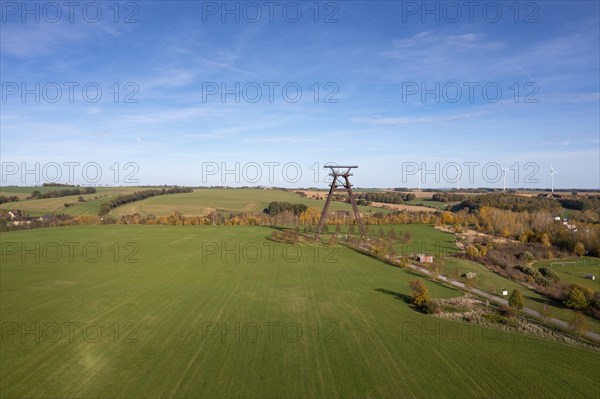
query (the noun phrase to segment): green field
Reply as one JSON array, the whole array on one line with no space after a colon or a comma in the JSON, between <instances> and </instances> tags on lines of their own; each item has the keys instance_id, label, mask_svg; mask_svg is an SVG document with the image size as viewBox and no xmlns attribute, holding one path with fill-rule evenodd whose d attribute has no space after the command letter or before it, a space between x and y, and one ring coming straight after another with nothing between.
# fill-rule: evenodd
<instances>
[{"instance_id":1,"label":"green field","mask_svg":"<svg viewBox=\"0 0 600 399\"><path fill-rule=\"evenodd\" d=\"M242 396L247 398L284 397L422 398L599 397L598 353L554 342L532 339L445 320L414 312L403 299L409 294L408 281L416 276L348 249L310 246L291 247L269 241L271 229L255 227L112 226L74 226L2 233L2 263L0 267L0 317L2 324L2 349L0 359L0 390L2 397L201 397L220 398ZM460 296L459 292L426 281L434 297ZM15 249L22 243L33 249L39 243L40 262L30 252L24 260ZM78 244L71 260L66 253L56 259L56 249L70 242ZM101 247L100 256L88 248L96 248Z\"/></svg>"},{"instance_id":2,"label":"green field","mask_svg":"<svg viewBox=\"0 0 600 399\"><path fill-rule=\"evenodd\" d=\"M38 186L40 187L28 186L0 186L0 195L9 196L16 196L23 199L31 195L34 190L37 190L43 193L67 187Z\"/></svg>"},{"instance_id":3,"label":"green field","mask_svg":"<svg viewBox=\"0 0 600 399\"><path fill-rule=\"evenodd\" d=\"M406 224L402 225L367 225L368 233L369 237L380 237L379 230L383 229L386 237L391 228L394 230L398 237L406 232L410 232L412 236L412 240L407 243L402 243L397 240L392 244L399 255L407 254L406 255L422 253L427 254L448 256L457 252L458 250L455 244L455 238L453 234L448 233L435 229L432 225L424 224ZM348 232L349 226L345 225L340 225L340 233L345 234ZM327 227L330 234L336 233L336 226L331 225ZM355 236L359 233L358 226L354 225L354 232Z\"/></svg>"},{"instance_id":4,"label":"green field","mask_svg":"<svg viewBox=\"0 0 600 399\"><path fill-rule=\"evenodd\" d=\"M415 205L426 206L435 208L443 210L447 208L450 205L455 203L452 203L437 201L432 200L432 198L415 198L415 199L408 201L405 202L405 204L410 205Z\"/></svg>"},{"instance_id":5,"label":"green field","mask_svg":"<svg viewBox=\"0 0 600 399\"><path fill-rule=\"evenodd\" d=\"M83 203L78 202L79 195L59 197L55 198L33 199L25 200L34 190L38 190L43 193L54 190L64 189L66 187L23 187L9 186L2 188L2 195L16 195L21 197L21 201L0 204L0 209L7 210L19 209L24 211L28 214L34 216L39 216L49 214L86 215L98 215L100 208L100 204L108 199L121 194L128 194L146 189L143 187L102 187L96 188L97 192L92 194L80 195L87 201ZM65 208L64 203L70 203L75 205Z\"/></svg>"},{"instance_id":6,"label":"green field","mask_svg":"<svg viewBox=\"0 0 600 399\"><path fill-rule=\"evenodd\" d=\"M261 212L271 202L275 201L305 204L309 207L322 208L325 201L302 197L296 193L279 190L239 189L197 189L191 193L177 194L153 197L140 201L133 202L114 209L111 214L118 216L137 213L144 215L152 214L156 216L168 215L176 211L186 216L203 216L213 211L230 212L246 212L250 213ZM330 205L330 211L346 210L351 211L351 205L346 203L332 201ZM359 208L361 212L381 212L381 209L361 206Z\"/></svg>"},{"instance_id":7,"label":"green field","mask_svg":"<svg viewBox=\"0 0 600 399\"><path fill-rule=\"evenodd\" d=\"M539 269L540 267L549 266L558 274L560 281L572 284L577 284L591 289L595 291L600 291L600 259L592 257L583 257L579 258L561 259L545 261L536 262L534 267ZM596 275L596 281L585 277L589 275Z\"/></svg>"},{"instance_id":8,"label":"green field","mask_svg":"<svg viewBox=\"0 0 600 399\"><path fill-rule=\"evenodd\" d=\"M144 200L126 204L112 210L110 214L114 216L119 216L139 213L144 216L152 215L159 216L169 215L176 211L186 216L204 216L213 211L225 213L230 212L238 212L259 213L273 201L278 201L304 204L310 207L323 208L324 201L305 198L296 193L278 190L240 189L196 189L193 193L175 194L151 197ZM88 215L98 215L101 203L112 197L122 194L127 194L148 189L144 187L102 187L97 189L97 193L84 195L85 203L78 203L78 196L70 196L54 198L27 200L0 204L0 208L5 210L20 209L33 216L39 216L47 214ZM23 199L34 190L39 189L44 192L61 187L12 187L3 187L2 195L20 195ZM352 211L351 204L333 201L330 205L330 211ZM359 210L364 213L375 212L389 213L389 210L372 207L360 206ZM71 207L64 208L64 203L75 203Z\"/></svg>"}]
</instances>

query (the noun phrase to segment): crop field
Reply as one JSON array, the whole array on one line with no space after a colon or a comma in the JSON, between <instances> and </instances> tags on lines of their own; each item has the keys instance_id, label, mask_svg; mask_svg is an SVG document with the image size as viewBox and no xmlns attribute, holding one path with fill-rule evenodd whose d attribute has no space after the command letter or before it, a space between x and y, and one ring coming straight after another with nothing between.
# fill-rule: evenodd
<instances>
[{"instance_id":1,"label":"crop field","mask_svg":"<svg viewBox=\"0 0 600 399\"><path fill-rule=\"evenodd\" d=\"M419 277L346 248L309 245L292 246L271 241L269 228L230 226L109 226L74 226L2 233L2 262L0 268L0 317L2 325L2 350L0 358L0 391L3 397L235 397L417 397L422 398L599 397L598 352L449 321L418 313L407 305L408 281ZM434 298L461 296L460 292L425 280Z\"/></svg>"},{"instance_id":2,"label":"crop field","mask_svg":"<svg viewBox=\"0 0 600 399\"><path fill-rule=\"evenodd\" d=\"M305 204L309 207L323 208L324 201L316 200L303 197L295 193L278 190L240 189L198 189L191 193L178 194L152 197L141 201L133 202L114 209L111 213L117 216L138 213L145 215L152 214L156 216L168 215L176 211L186 216L203 216L213 211L260 213L270 202L275 201ZM351 211L351 205L346 203L332 201L330 205L330 211L344 210ZM359 206L360 212L381 212L381 209Z\"/></svg>"},{"instance_id":3,"label":"crop field","mask_svg":"<svg viewBox=\"0 0 600 399\"><path fill-rule=\"evenodd\" d=\"M15 195L20 197L21 201L0 204L0 209L7 210L17 209L25 211L28 215L39 216L47 214L58 214L62 213L70 215L98 215L101 203L111 198L120 194L128 194L146 189L143 187L102 187L96 188L97 193L81 195L87 202L78 202L78 195L50 198L25 200L35 189L43 193L50 191L63 189L66 187L18 187L10 186L2 188L2 195ZM65 208L64 203L70 203L74 205Z\"/></svg>"},{"instance_id":4,"label":"crop field","mask_svg":"<svg viewBox=\"0 0 600 399\"><path fill-rule=\"evenodd\" d=\"M152 214L156 216L168 215L176 211L186 216L204 216L214 211L221 212L260 212L272 201L278 201L304 204L310 207L322 208L324 201L303 197L295 193L277 190L241 189L197 189L192 193L179 194L153 197L123 205L113 210L110 215L118 216L139 213L145 216ZM8 186L2 188L1 195L12 196L16 194L22 201L0 204L0 209L8 210L13 209L20 209L33 216L39 216L47 214L88 215L98 215L101 203L120 194L127 194L148 189L144 187L98 187L96 193L81 195L87 201L83 203L78 202L78 196L69 196L54 198L24 200L35 190L45 193L49 191L62 189L65 187L26 187ZM438 202L425 199L416 199L406 203L410 205L421 205L440 209L444 209L447 203ZM351 211L351 206L347 203L332 201L330 205L330 211ZM373 206L359 206L360 211L365 213L374 212L389 213L391 210ZM64 203L71 203L70 207L65 207Z\"/></svg>"},{"instance_id":5,"label":"crop field","mask_svg":"<svg viewBox=\"0 0 600 399\"><path fill-rule=\"evenodd\" d=\"M561 281L572 284L577 284L591 289L595 291L600 291L600 259L592 257L581 257L583 258L560 259L549 261L542 261L538 262L533 266L539 269L541 267L551 267L557 274ZM586 277L590 275L595 275L597 279L593 280Z\"/></svg>"}]
</instances>

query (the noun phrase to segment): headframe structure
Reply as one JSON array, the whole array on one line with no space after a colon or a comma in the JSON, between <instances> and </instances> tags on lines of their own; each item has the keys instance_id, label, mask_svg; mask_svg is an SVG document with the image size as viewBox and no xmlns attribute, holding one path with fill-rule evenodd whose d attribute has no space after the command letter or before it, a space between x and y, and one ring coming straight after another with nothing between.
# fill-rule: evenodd
<instances>
[{"instance_id":1,"label":"headframe structure","mask_svg":"<svg viewBox=\"0 0 600 399\"><path fill-rule=\"evenodd\" d=\"M348 194L350 202L352 206L355 218L359 228L361 236L365 239L366 235L365 229L352 191L352 186L348 178L353 175L350 170L358 168L358 166L332 166L327 165L323 168L332 170L329 175L333 177L328 195L319 221L315 235L315 239L319 239L321 231L325 223L329 206L334 192L337 188L342 188L346 190Z\"/></svg>"}]
</instances>

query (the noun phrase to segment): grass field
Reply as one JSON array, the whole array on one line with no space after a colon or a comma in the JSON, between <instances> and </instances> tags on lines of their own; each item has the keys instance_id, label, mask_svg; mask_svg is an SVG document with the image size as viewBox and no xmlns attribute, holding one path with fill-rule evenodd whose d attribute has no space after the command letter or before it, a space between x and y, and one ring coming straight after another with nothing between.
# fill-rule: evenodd
<instances>
[{"instance_id":1,"label":"grass field","mask_svg":"<svg viewBox=\"0 0 600 399\"><path fill-rule=\"evenodd\" d=\"M450 205L455 204L453 203L444 202L438 201L434 201L430 196L429 198L425 197L426 198L416 198L412 200L404 202L406 203L404 204L413 205L419 205L431 207L443 210L447 208Z\"/></svg>"},{"instance_id":2,"label":"grass field","mask_svg":"<svg viewBox=\"0 0 600 399\"><path fill-rule=\"evenodd\" d=\"M278 190L239 189L197 189L191 193L158 196L120 206L111 211L111 215L118 216L139 213L145 216L152 214L156 216L169 215L176 211L186 216L204 216L213 211L222 212L261 212L271 201L281 201L304 204L310 207L323 208L324 201L311 199L302 197L295 193ZM113 196L130 193L147 189L143 187L100 187L95 194L83 195L86 203L79 203L77 196L29 200L0 204L0 208L5 210L20 209L33 216L64 213L70 215L98 215L101 203ZM17 195L23 198L30 195L33 190L40 189L44 192L60 188L36 187L11 187L3 187L2 195ZM351 211L350 204L333 201L330 205L330 211L336 211L340 210ZM359 206L360 212L379 212L388 213L391 211L373 207ZM64 208L64 203L75 203L71 207Z\"/></svg>"},{"instance_id":3,"label":"grass field","mask_svg":"<svg viewBox=\"0 0 600 399\"><path fill-rule=\"evenodd\" d=\"M78 215L98 215L100 208L100 204L110 198L122 194L128 194L146 189L143 187L102 187L96 188L97 193L81 195L87 201L83 203L78 202L78 195L52 198L24 200L33 190L38 190L43 193L54 190L62 189L65 187L20 187L11 186L2 188L2 195L17 195L21 197L21 201L0 204L0 209L7 210L17 209L25 211L28 215L39 216L47 214L58 214L62 213L75 216ZM73 205L67 208L63 207L65 203L72 203Z\"/></svg>"},{"instance_id":4,"label":"grass field","mask_svg":"<svg viewBox=\"0 0 600 399\"><path fill-rule=\"evenodd\" d=\"M536 262L534 267L539 269L540 267L549 266L557 273L561 281L572 284L577 284L591 289L595 291L600 291L600 259L592 257L581 257L583 258L560 259L549 261L544 261ZM596 275L596 280L595 281L585 277L588 275Z\"/></svg>"},{"instance_id":5,"label":"grass field","mask_svg":"<svg viewBox=\"0 0 600 399\"><path fill-rule=\"evenodd\" d=\"M393 246L399 255L407 254L407 255L420 253L446 256L456 253L458 250L455 244L455 239L454 235L435 229L432 225L424 224L406 224L402 225L367 225L368 235L372 237L380 237L379 230L383 229L386 237L391 228L395 231L398 237L406 232L410 232L412 236L412 241L408 243L400 243L397 240ZM348 232L349 226L343 224L340 228L340 232L344 234ZM336 231L336 226L328 226L329 233L332 234ZM358 227L354 226L355 235L359 233Z\"/></svg>"},{"instance_id":6,"label":"grass field","mask_svg":"<svg viewBox=\"0 0 600 399\"><path fill-rule=\"evenodd\" d=\"M155 216L168 215L176 211L186 216L206 215L212 211L235 212L261 212L271 201L279 201L304 204L310 207L323 208L324 201L305 198L293 192L278 190L238 189L198 189L191 193L178 194L152 197L141 201L133 202L114 209L111 213L117 216L138 213L143 215L154 214ZM330 211L344 210L351 211L351 204L333 201L330 205ZM381 209L359 206L360 212L381 212Z\"/></svg>"},{"instance_id":7,"label":"grass field","mask_svg":"<svg viewBox=\"0 0 600 399\"><path fill-rule=\"evenodd\" d=\"M2 264L0 268L0 316L2 324L2 349L0 359L0 391L3 397L237 397L417 397L422 398L599 397L598 353L553 342L531 339L440 319L413 311L403 299L409 294L408 281L416 276L348 249L305 246L291 247L269 242L270 229L255 227L116 226L74 226L2 233ZM33 248L39 243L40 262L31 254L24 260L14 250L14 243ZM456 291L426 281L434 298L460 295ZM67 242L78 243L71 260L65 253L54 262L56 245L63 248ZM97 245L102 249L97 261L93 249Z\"/></svg>"},{"instance_id":8,"label":"grass field","mask_svg":"<svg viewBox=\"0 0 600 399\"><path fill-rule=\"evenodd\" d=\"M0 186L0 195L9 196L16 196L20 198L18 199L23 199L31 195L34 190L39 190L42 194L50 191L61 189L66 187L61 187L41 186L37 187L29 186Z\"/></svg>"}]
</instances>

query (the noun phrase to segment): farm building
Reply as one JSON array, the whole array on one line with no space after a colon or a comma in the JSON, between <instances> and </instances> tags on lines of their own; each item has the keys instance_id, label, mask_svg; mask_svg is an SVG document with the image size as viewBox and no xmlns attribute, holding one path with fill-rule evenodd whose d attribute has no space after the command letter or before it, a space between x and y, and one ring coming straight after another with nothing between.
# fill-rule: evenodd
<instances>
[{"instance_id":1,"label":"farm building","mask_svg":"<svg viewBox=\"0 0 600 399\"><path fill-rule=\"evenodd\" d=\"M425 263L433 263L433 257L432 255L418 254L416 255L418 262Z\"/></svg>"}]
</instances>

